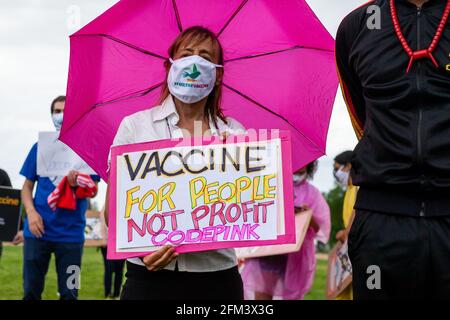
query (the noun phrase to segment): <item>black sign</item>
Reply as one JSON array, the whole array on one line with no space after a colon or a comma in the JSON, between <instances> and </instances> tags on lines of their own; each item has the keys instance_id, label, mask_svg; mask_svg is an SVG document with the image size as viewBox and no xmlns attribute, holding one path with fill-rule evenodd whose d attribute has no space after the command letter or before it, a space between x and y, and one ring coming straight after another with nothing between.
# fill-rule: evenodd
<instances>
[{"instance_id":1,"label":"black sign","mask_svg":"<svg viewBox=\"0 0 450 320\"><path fill-rule=\"evenodd\" d=\"M11 242L17 233L19 229L20 225L21 211L21 203L20 190L4 187L0 187L0 241Z\"/></svg>"}]
</instances>

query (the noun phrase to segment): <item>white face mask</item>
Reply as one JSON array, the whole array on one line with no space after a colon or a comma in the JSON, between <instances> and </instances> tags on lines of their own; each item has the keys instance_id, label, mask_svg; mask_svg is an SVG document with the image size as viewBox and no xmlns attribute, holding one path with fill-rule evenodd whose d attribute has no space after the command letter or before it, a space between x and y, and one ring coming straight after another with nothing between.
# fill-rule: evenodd
<instances>
[{"instance_id":1,"label":"white face mask","mask_svg":"<svg viewBox=\"0 0 450 320\"><path fill-rule=\"evenodd\" d=\"M334 174L335 177L339 185L344 189L348 187L349 178L350 176L350 172L347 172L343 171L344 166L341 166Z\"/></svg>"},{"instance_id":2,"label":"white face mask","mask_svg":"<svg viewBox=\"0 0 450 320\"><path fill-rule=\"evenodd\" d=\"M52 120L55 127L57 131L60 131L61 129L62 124L63 120L63 114L62 112L60 113L52 114Z\"/></svg>"},{"instance_id":3,"label":"white face mask","mask_svg":"<svg viewBox=\"0 0 450 320\"><path fill-rule=\"evenodd\" d=\"M306 179L307 178L306 173L302 173L304 174L295 174L293 175L293 179L294 185L298 185L304 182Z\"/></svg>"},{"instance_id":4,"label":"white face mask","mask_svg":"<svg viewBox=\"0 0 450 320\"><path fill-rule=\"evenodd\" d=\"M170 93L184 103L194 103L199 101L208 96L214 88L216 80L216 68L223 66L214 64L197 55L193 55L173 61L171 58L170 61L172 64L168 76L168 86Z\"/></svg>"}]
</instances>

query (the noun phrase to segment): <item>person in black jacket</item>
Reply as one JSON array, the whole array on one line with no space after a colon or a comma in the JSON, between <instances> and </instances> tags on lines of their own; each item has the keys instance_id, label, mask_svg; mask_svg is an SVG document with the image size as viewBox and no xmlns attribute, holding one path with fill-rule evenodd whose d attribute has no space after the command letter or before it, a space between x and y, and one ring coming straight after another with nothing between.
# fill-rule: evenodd
<instances>
[{"instance_id":1,"label":"person in black jacket","mask_svg":"<svg viewBox=\"0 0 450 320\"><path fill-rule=\"evenodd\" d=\"M450 23L448 19L450 8L450 0L375 0L355 10L343 20L339 28L336 41L336 58L343 92L355 131L359 139L352 158L352 182L360 187L355 206L356 214L349 236L349 253L353 267L353 286L355 299L424 298L450 299ZM378 27L374 27L374 19L379 19Z\"/></svg>"}]
</instances>

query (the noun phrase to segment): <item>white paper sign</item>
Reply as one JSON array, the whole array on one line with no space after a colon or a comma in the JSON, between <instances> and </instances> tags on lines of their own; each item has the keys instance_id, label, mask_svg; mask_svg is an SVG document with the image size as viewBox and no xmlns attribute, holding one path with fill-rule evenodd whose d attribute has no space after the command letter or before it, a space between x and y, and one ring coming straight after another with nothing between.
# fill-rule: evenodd
<instances>
[{"instance_id":1,"label":"white paper sign","mask_svg":"<svg viewBox=\"0 0 450 320\"><path fill-rule=\"evenodd\" d=\"M75 170L87 174L96 174L75 152L62 142L58 140L59 133L55 131L56 132L39 132L37 166L37 174L43 177L66 176L70 170Z\"/></svg>"}]
</instances>

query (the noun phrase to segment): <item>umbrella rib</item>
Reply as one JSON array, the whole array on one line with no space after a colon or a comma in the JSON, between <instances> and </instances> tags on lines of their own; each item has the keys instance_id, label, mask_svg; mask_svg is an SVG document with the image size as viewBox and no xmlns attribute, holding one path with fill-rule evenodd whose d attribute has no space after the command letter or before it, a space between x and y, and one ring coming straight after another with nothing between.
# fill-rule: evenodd
<instances>
[{"instance_id":1,"label":"umbrella rib","mask_svg":"<svg viewBox=\"0 0 450 320\"><path fill-rule=\"evenodd\" d=\"M223 82L223 86L224 86L235 93L239 95L245 99L253 103L259 107L274 115L278 117L284 121L288 124L307 140L315 147L320 151L323 152L319 146L313 141L294 126L284 117L271 110L265 106L246 95L241 92L238 90L224 83Z\"/></svg>"},{"instance_id":2,"label":"umbrella rib","mask_svg":"<svg viewBox=\"0 0 450 320\"><path fill-rule=\"evenodd\" d=\"M231 59L225 60L224 63L232 62L233 61L251 59L274 54L281 53L288 51L300 49L308 49L321 51L328 52L334 52L331 50L324 49L313 47L303 46L299 46L297 45L292 47L275 51L258 54L253 55L249 55Z\"/></svg>"},{"instance_id":3,"label":"umbrella rib","mask_svg":"<svg viewBox=\"0 0 450 320\"><path fill-rule=\"evenodd\" d=\"M89 110L84 113L66 129L65 128L65 132L66 132L72 128L78 121L84 117L89 113L91 109L98 107L108 104L133 98L143 96L149 93L163 84L163 82L160 83L155 85L149 88L142 90L136 92L129 95L112 100L101 103L94 104L90 110L89 108Z\"/></svg>"},{"instance_id":4,"label":"umbrella rib","mask_svg":"<svg viewBox=\"0 0 450 320\"><path fill-rule=\"evenodd\" d=\"M73 37L92 36L104 37L112 41L117 42L121 44L136 50L147 55L148 55L165 60L167 60L167 58L165 57L146 50L122 40L106 34L82 34L78 35L73 35Z\"/></svg>"},{"instance_id":5,"label":"umbrella rib","mask_svg":"<svg viewBox=\"0 0 450 320\"><path fill-rule=\"evenodd\" d=\"M177 25L180 32L184 31L183 30L183 29L179 13L177 5L176 0L172 0L172 2L176 18L177 22Z\"/></svg>"},{"instance_id":6,"label":"umbrella rib","mask_svg":"<svg viewBox=\"0 0 450 320\"><path fill-rule=\"evenodd\" d=\"M140 97L146 95L162 85L164 83L162 82L159 83L149 88L145 89L132 93L129 95L121 97L111 100L99 103L93 105L93 108L99 107L104 105L113 103L130 99Z\"/></svg>"},{"instance_id":7,"label":"umbrella rib","mask_svg":"<svg viewBox=\"0 0 450 320\"><path fill-rule=\"evenodd\" d=\"M217 37L221 37L220 36L228 26L237 14L241 11L243 7L247 4L248 0L243 0L239 6L232 15L227 21L221 29L217 34Z\"/></svg>"}]
</instances>

